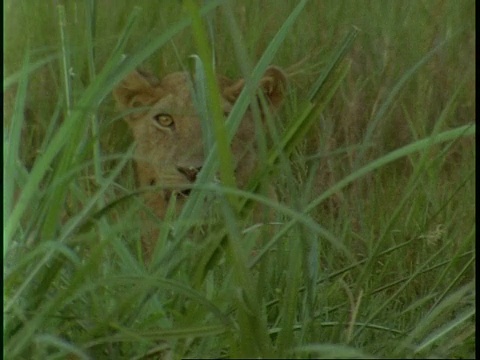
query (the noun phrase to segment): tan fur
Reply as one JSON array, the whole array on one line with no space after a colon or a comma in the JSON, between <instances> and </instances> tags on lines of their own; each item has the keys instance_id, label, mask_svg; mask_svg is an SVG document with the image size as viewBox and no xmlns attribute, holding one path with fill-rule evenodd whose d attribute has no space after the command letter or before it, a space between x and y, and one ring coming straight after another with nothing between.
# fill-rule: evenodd
<instances>
[{"instance_id":1,"label":"tan fur","mask_svg":"<svg viewBox=\"0 0 480 360\"><path fill-rule=\"evenodd\" d=\"M203 164L205 158L200 119L192 99L188 73L178 72L167 75L161 80L150 74L136 70L125 78L114 90L114 96L121 109L125 111L125 118L131 129L137 145L135 153L136 169L139 187L159 185L168 189L154 193L149 192L145 196L146 203L158 217L163 218L172 195L176 194L177 211L179 211L186 200L187 192L174 191L176 187L192 185ZM232 152L235 158L235 176L239 187L245 186L256 165L255 124L251 113L248 109L231 143ZM260 82L260 88L269 102L272 110L279 107L284 97L286 77L278 67L269 67ZM244 85L244 80L233 81L223 76L217 76L222 98L223 111L226 115L230 112ZM149 257L152 245L152 238L143 243L145 254Z\"/></svg>"}]
</instances>

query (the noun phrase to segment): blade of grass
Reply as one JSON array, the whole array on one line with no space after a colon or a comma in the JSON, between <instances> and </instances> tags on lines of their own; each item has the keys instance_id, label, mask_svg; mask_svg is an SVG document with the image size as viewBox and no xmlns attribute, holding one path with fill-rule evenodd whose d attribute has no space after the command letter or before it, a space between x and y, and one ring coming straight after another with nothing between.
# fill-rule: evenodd
<instances>
[{"instance_id":1,"label":"blade of grass","mask_svg":"<svg viewBox=\"0 0 480 360\"><path fill-rule=\"evenodd\" d=\"M31 63L29 63L27 70L27 75L33 73L40 68L51 62L56 60L60 57L60 53L52 55L49 55L42 59ZM4 92L11 86L17 82L21 81L22 77L24 76L23 71L23 69L18 72L11 75L4 79Z\"/></svg>"},{"instance_id":2,"label":"blade of grass","mask_svg":"<svg viewBox=\"0 0 480 360\"><path fill-rule=\"evenodd\" d=\"M282 358L289 355L287 354L294 344L294 325L298 320L297 309L300 296L298 296L297 290L301 285L301 267L302 257L300 251L293 251L289 251L286 279L285 295L281 301L280 311L282 312L281 317L281 329L278 335L278 339L276 343L276 356ZM293 249L296 246L292 244L290 245Z\"/></svg>"},{"instance_id":3,"label":"blade of grass","mask_svg":"<svg viewBox=\"0 0 480 360\"><path fill-rule=\"evenodd\" d=\"M349 346L336 344L307 344L296 348L292 351L296 354L300 354L306 357L321 358L344 359L370 359L374 358L373 356L355 348Z\"/></svg>"},{"instance_id":4,"label":"blade of grass","mask_svg":"<svg viewBox=\"0 0 480 360\"><path fill-rule=\"evenodd\" d=\"M227 120L228 142L229 144L238 127L248 106L251 94L255 93L257 87L263 74L275 55L293 25L306 4L308 0L302 0L294 9L283 23L279 30L268 45L257 64L253 70L250 78L246 77L246 83L241 93L237 99ZM192 214L199 212L202 205L203 195L199 192L194 192L184 206L180 215L178 223L183 224L192 217ZM216 160L211 152L205 160L202 169L197 178L197 183L206 183L209 179L213 178L213 173L216 166ZM176 236L183 237L188 228L185 226L180 226L173 229Z\"/></svg>"},{"instance_id":5,"label":"blade of grass","mask_svg":"<svg viewBox=\"0 0 480 360\"><path fill-rule=\"evenodd\" d=\"M4 142L4 169L5 173L4 182L4 189L5 193L4 202L4 224L8 223L14 203L15 177L17 162L19 162L19 149L21 142L21 137L24 120L24 111L26 98L28 79L28 73L31 68L29 65L29 52L27 49L24 61L20 74L19 85L16 96L15 103L14 112L7 138ZM11 241L10 237L5 236L3 244L4 256L4 260Z\"/></svg>"},{"instance_id":6,"label":"blade of grass","mask_svg":"<svg viewBox=\"0 0 480 360\"><path fill-rule=\"evenodd\" d=\"M266 357L271 357L273 350L271 341L268 335L268 326L263 311L262 302L256 290L255 281L254 277L247 267L246 254L242 248L239 234L241 233L237 222L237 216L227 203L226 199L222 197L223 212L227 233L227 250L228 258L233 266L233 276L236 284L235 288L236 292L234 299L237 306L237 312L236 316L238 323L238 332L239 340L238 344L232 344L233 347L238 348L238 353L234 353L234 357L255 357L259 356Z\"/></svg>"},{"instance_id":7,"label":"blade of grass","mask_svg":"<svg viewBox=\"0 0 480 360\"><path fill-rule=\"evenodd\" d=\"M187 9L192 19L192 28L195 42L203 68L205 75L204 79L207 83L199 85L207 90L208 95L207 99L207 109L211 119L214 138L217 145L216 149L219 161L220 180L226 185L231 187L235 186L234 168L233 167L234 162L230 147L230 143L224 123L221 99L220 90L216 77L211 56L212 53L208 41L208 37L203 24L199 8L194 0L185 0L184 5ZM235 207L237 201L233 198L229 198L229 202ZM202 119L207 121L210 119Z\"/></svg>"},{"instance_id":8,"label":"blade of grass","mask_svg":"<svg viewBox=\"0 0 480 360\"><path fill-rule=\"evenodd\" d=\"M66 21L65 8L62 4L57 6L60 35L60 42L62 58L61 67L62 79L64 91L65 105L65 112L64 114L66 118L70 117L73 106L74 106L70 71L71 67L70 61L71 51L69 45L68 35L65 30L67 26ZM63 204L66 196L67 186L60 186L53 192L48 200L49 205L46 209L46 215L40 231L40 237L50 239L53 235L56 229L56 224L61 215L60 215L64 208ZM58 166L53 169L53 177L62 177L72 158L72 155L75 149L74 145L76 145L80 137L84 133L81 131L72 132L72 141L67 144L66 149L60 161Z\"/></svg>"},{"instance_id":9,"label":"blade of grass","mask_svg":"<svg viewBox=\"0 0 480 360\"><path fill-rule=\"evenodd\" d=\"M64 91L65 95L66 107L66 113L69 117L73 104L72 86L70 75L71 66L70 61L70 53L69 42L68 37L66 31L66 21L65 8L62 4L57 6L60 32L60 40L62 59L62 67Z\"/></svg>"}]
</instances>

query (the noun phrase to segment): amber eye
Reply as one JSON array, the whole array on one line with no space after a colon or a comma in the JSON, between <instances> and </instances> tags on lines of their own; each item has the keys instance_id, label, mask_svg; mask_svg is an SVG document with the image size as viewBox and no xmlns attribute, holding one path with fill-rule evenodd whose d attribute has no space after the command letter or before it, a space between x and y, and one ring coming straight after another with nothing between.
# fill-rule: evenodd
<instances>
[{"instance_id":1,"label":"amber eye","mask_svg":"<svg viewBox=\"0 0 480 360\"><path fill-rule=\"evenodd\" d=\"M154 116L155 121L161 126L164 127L170 127L170 128L174 126L174 121L172 117L168 114L162 113Z\"/></svg>"}]
</instances>

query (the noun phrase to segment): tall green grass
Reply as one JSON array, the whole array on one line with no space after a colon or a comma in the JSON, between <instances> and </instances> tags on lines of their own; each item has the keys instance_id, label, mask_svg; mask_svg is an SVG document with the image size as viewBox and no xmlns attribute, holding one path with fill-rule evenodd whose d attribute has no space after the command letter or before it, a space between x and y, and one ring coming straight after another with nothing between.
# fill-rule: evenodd
<instances>
[{"instance_id":1,"label":"tall green grass","mask_svg":"<svg viewBox=\"0 0 480 360\"><path fill-rule=\"evenodd\" d=\"M92 0L83 2L5 2L4 154L4 356L14 359L106 358L215 357L369 358L373 357L474 357L475 348L474 242L475 237L474 124L474 1L383 2L327 1L191 1L166 3ZM140 246L142 222L138 214L144 207L138 195L151 189L136 189L132 165L133 141L111 98L112 88L135 67L142 66L163 74L193 67L199 80L196 88L207 105L198 111L213 112L210 154L189 200L178 218L172 212L162 221L156 219L161 232L151 265L144 266ZM285 67L290 82L284 107L278 114L267 117L266 130L257 130L261 166L246 189L234 187L228 143L253 97L256 87L269 63ZM247 80L245 88L223 127L213 72ZM259 226L252 221L252 205L258 203L275 210L276 222ZM268 197L267 183L275 184L279 201ZM217 170L223 178L222 186L210 181Z\"/></svg>"}]
</instances>

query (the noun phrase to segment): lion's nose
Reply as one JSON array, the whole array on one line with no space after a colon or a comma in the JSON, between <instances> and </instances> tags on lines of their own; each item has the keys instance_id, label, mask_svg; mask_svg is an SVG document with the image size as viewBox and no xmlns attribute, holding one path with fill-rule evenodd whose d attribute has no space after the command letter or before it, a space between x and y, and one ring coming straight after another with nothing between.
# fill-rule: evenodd
<instances>
[{"instance_id":1,"label":"lion's nose","mask_svg":"<svg viewBox=\"0 0 480 360\"><path fill-rule=\"evenodd\" d=\"M177 167L177 170L185 176L189 181L193 183L196 180L197 176L201 169L201 167L195 168L197 167L187 167L189 168L183 167Z\"/></svg>"}]
</instances>

